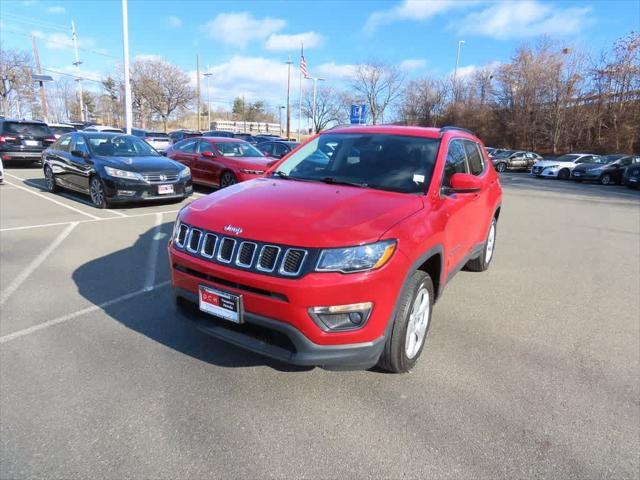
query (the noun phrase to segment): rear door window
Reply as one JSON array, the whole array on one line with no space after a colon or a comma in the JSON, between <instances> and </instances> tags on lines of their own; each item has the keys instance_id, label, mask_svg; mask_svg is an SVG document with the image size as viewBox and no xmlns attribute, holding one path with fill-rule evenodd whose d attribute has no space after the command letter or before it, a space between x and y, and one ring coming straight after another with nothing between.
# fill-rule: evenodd
<instances>
[{"instance_id":1,"label":"rear door window","mask_svg":"<svg viewBox=\"0 0 640 480\"><path fill-rule=\"evenodd\" d=\"M64 152L69 152L70 150L70 146L72 138L70 134L65 136L61 137L56 143L53 148L56 150Z\"/></svg>"},{"instance_id":2,"label":"rear door window","mask_svg":"<svg viewBox=\"0 0 640 480\"><path fill-rule=\"evenodd\" d=\"M176 148L180 151L184 153L194 153L196 149L197 141L195 140L190 140L192 141L187 141L178 147Z\"/></svg>"},{"instance_id":3,"label":"rear door window","mask_svg":"<svg viewBox=\"0 0 640 480\"><path fill-rule=\"evenodd\" d=\"M198 153L209 152L216 154L214 153L216 153L212 145L205 141L199 141L198 144Z\"/></svg>"},{"instance_id":4,"label":"rear door window","mask_svg":"<svg viewBox=\"0 0 640 480\"><path fill-rule=\"evenodd\" d=\"M467 158L470 173L474 175L480 175L484 170L484 162L482 157L480 153L479 146L474 142L467 140L463 141Z\"/></svg>"},{"instance_id":5,"label":"rear door window","mask_svg":"<svg viewBox=\"0 0 640 480\"><path fill-rule=\"evenodd\" d=\"M89 150L85 140L83 136L81 135L73 135L73 139L72 146L70 149L72 151L79 151L88 155L89 154Z\"/></svg>"}]
</instances>

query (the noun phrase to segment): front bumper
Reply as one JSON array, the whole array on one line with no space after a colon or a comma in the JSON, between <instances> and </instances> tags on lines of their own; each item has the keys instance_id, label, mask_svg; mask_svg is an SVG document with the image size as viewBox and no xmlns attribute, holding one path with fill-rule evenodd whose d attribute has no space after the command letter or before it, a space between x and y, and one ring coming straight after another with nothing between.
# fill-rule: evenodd
<instances>
[{"instance_id":1,"label":"front bumper","mask_svg":"<svg viewBox=\"0 0 640 480\"><path fill-rule=\"evenodd\" d=\"M158 184L154 183L144 183L136 181L131 181L109 177L104 177L105 193L110 202L131 202L146 201L165 200L185 198L189 196L193 193L193 188L191 178L181 181ZM158 194L158 185L173 185L174 193L170 194Z\"/></svg>"},{"instance_id":2,"label":"front bumper","mask_svg":"<svg viewBox=\"0 0 640 480\"><path fill-rule=\"evenodd\" d=\"M543 169L535 169L535 168L530 171L533 176L540 177L557 178L558 176L559 170Z\"/></svg>"},{"instance_id":3,"label":"front bumper","mask_svg":"<svg viewBox=\"0 0 640 480\"><path fill-rule=\"evenodd\" d=\"M253 313L244 312L245 323L239 325L201 312L194 312L190 317L197 328L205 333L237 346L280 361L296 365L348 369L368 369L376 364L384 348L385 337L373 341L356 344L338 345L319 345L312 342L297 329L289 324ZM174 297L191 302L197 309L198 295L183 288L174 288Z\"/></svg>"},{"instance_id":4,"label":"front bumper","mask_svg":"<svg viewBox=\"0 0 640 480\"><path fill-rule=\"evenodd\" d=\"M176 296L197 304L199 286L203 285L243 296L245 324L239 325L205 314L194 315L193 319L198 327L207 333L253 351L287 362L302 365L340 366L346 368L368 368L376 363L384 346L387 330L407 268L401 254L377 271L351 274L329 273L310 273L295 279L278 277L256 273L218 264L194 257L169 245L169 254L172 283ZM314 322L308 311L311 307L352 304L372 301L373 308L366 324L359 329L344 331L325 331ZM287 338L289 347L275 346L265 339L271 331ZM246 331L258 328L263 332L257 337Z\"/></svg>"}]
</instances>

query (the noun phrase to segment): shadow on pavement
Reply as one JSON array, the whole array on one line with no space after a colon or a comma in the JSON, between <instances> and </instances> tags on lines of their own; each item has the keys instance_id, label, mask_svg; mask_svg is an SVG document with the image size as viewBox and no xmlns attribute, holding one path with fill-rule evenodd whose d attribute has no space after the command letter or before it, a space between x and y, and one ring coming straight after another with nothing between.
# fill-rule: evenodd
<instances>
[{"instance_id":1,"label":"shadow on pavement","mask_svg":"<svg viewBox=\"0 0 640 480\"><path fill-rule=\"evenodd\" d=\"M195 308L192 312L180 310L176 307L170 287L162 287L148 293L144 293L124 302L118 302L103 308L104 312L128 328L173 349L202 361L223 367L244 367L265 365L279 371L296 372L307 371L313 369L285 364L239 348L216 339L199 331L188 319L186 315L206 315ZM103 304L110 300L143 288L152 242L159 242L157 260L153 264L156 268L154 285L170 280L167 247L167 239L173 227L172 221L161 225L159 232L153 228L140 235L137 241L129 247L90 261L76 269L72 276L80 294L95 305ZM141 277L132 279L140 286L125 285L132 282L125 277ZM123 291L123 284L127 290Z\"/></svg>"}]
</instances>

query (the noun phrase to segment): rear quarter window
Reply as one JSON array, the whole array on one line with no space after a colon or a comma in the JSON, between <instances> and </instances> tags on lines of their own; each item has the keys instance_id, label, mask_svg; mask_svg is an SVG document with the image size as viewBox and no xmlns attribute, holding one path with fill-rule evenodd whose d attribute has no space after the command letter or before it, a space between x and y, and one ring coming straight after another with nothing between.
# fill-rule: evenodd
<instances>
[{"instance_id":1,"label":"rear quarter window","mask_svg":"<svg viewBox=\"0 0 640 480\"><path fill-rule=\"evenodd\" d=\"M484 170L484 161L477 143L471 141L465 140L464 145L469 167L470 173L474 175L480 175Z\"/></svg>"}]
</instances>

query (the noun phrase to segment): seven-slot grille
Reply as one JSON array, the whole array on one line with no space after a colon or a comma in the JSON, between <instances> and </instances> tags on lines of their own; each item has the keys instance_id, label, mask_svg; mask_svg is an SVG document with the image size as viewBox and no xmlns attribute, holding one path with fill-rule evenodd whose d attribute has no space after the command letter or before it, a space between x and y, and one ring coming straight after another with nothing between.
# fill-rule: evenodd
<instances>
[{"instance_id":1,"label":"seven-slot grille","mask_svg":"<svg viewBox=\"0 0 640 480\"><path fill-rule=\"evenodd\" d=\"M142 175L146 182L153 183L172 182L177 181L179 176L178 173L155 173L151 174Z\"/></svg>"},{"instance_id":2,"label":"seven-slot grille","mask_svg":"<svg viewBox=\"0 0 640 480\"><path fill-rule=\"evenodd\" d=\"M185 224L180 224L175 235L175 246L190 254L231 266L246 269L251 269L264 273L290 277L299 276L303 270L309 251L304 249L265 244L223 236L191 227Z\"/></svg>"}]
</instances>

